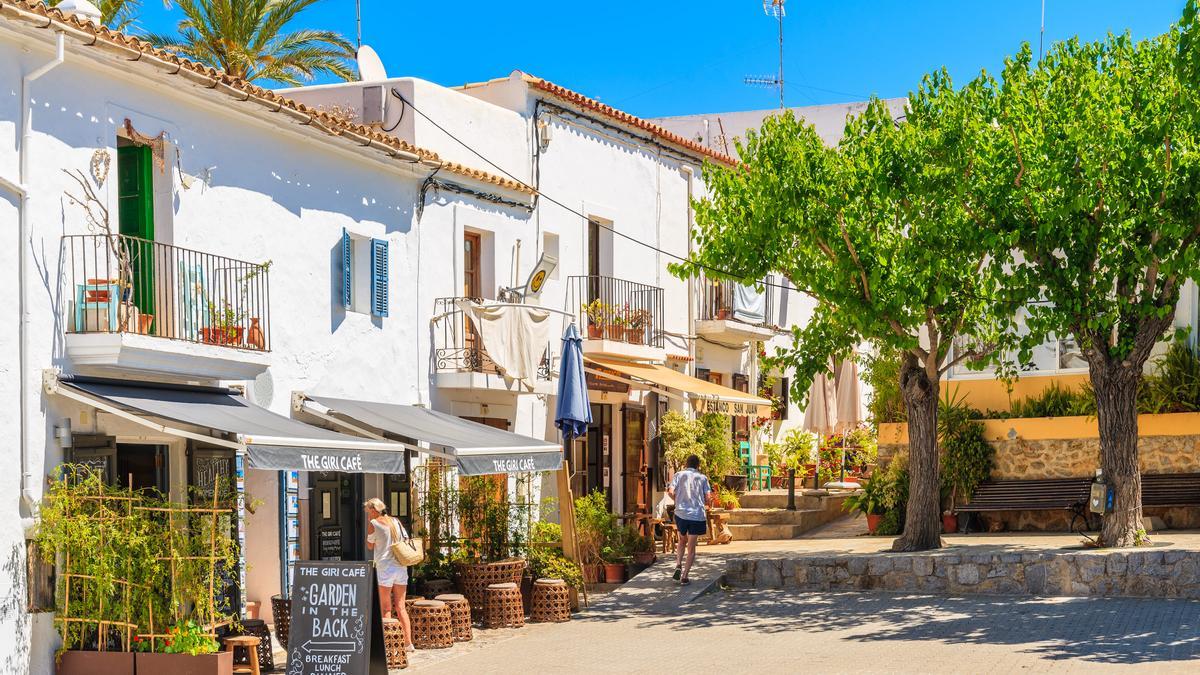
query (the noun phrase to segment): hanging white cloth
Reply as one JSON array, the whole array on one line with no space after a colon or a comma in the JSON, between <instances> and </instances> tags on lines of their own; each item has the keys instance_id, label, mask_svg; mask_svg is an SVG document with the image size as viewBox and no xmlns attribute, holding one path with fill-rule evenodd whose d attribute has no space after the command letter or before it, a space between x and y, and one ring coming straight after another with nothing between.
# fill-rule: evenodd
<instances>
[{"instance_id":1,"label":"hanging white cloth","mask_svg":"<svg viewBox=\"0 0 1200 675\"><path fill-rule=\"evenodd\" d=\"M482 305L463 299L456 301L456 306L468 316L477 330L489 357L505 377L519 381L531 391L538 367L549 341L551 325L551 312L539 307L528 305Z\"/></svg>"},{"instance_id":2,"label":"hanging white cloth","mask_svg":"<svg viewBox=\"0 0 1200 675\"><path fill-rule=\"evenodd\" d=\"M752 285L733 284L733 318L746 323L759 324L765 321L766 304L765 291L758 290Z\"/></svg>"}]
</instances>

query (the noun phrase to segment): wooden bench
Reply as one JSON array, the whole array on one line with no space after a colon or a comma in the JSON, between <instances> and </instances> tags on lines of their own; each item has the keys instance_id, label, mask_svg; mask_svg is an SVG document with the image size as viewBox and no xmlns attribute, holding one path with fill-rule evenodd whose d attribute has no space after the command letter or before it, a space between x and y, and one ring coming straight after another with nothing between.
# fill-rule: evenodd
<instances>
[{"instance_id":1,"label":"wooden bench","mask_svg":"<svg viewBox=\"0 0 1200 675\"><path fill-rule=\"evenodd\" d=\"M1088 478L984 481L977 486L969 503L956 509L961 513L1028 510L1038 511L1047 510L1068 510L1073 513L1071 530L1077 517L1086 520L1086 510L1092 480Z\"/></svg>"},{"instance_id":2,"label":"wooden bench","mask_svg":"<svg viewBox=\"0 0 1200 675\"><path fill-rule=\"evenodd\" d=\"M1165 507L1200 506L1200 474L1192 473L1188 474L1142 474L1142 499L1143 507Z\"/></svg>"},{"instance_id":3,"label":"wooden bench","mask_svg":"<svg viewBox=\"0 0 1200 675\"><path fill-rule=\"evenodd\" d=\"M964 513L998 511L1037 510L1071 510L1074 514L1071 525L1073 530L1075 518L1087 519L1087 506L1093 481L1089 478L1069 478L1065 479L985 481L977 487L970 502L956 510ZM1177 507L1200 506L1200 473L1184 474L1142 474L1142 507Z\"/></svg>"}]
</instances>

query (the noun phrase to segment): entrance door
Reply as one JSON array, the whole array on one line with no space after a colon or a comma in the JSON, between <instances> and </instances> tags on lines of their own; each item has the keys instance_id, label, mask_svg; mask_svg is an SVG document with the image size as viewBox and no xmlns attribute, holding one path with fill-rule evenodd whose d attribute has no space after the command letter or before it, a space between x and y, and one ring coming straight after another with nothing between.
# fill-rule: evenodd
<instances>
[{"instance_id":1,"label":"entrance door","mask_svg":"<svg viewBox=\"0 0 1200 675\"><path fill-rule=\"evenodd\" d=\"M365 556L365 537L361 504L363 500L362 475L334 472L315 472L309 475L312 482L312 496L310 500L312 540L311 544L312 558L316 560L363 560Z\"/></svg>"},{"instance_id":2,"label":"entrance door","mask_svg":"<svg viewBox=\"0 0 1200 675\"><path fill-rule=\"evenodd\" d=\"M627 404L623 408L623 464L622 468L623 488L623 513L635 513L649 511L648 480L648 458L646 452L646 413L644 407Z\"/></svg>"},{"instance_id":3,"label":"entrance door","mask_svg":"<svg viewBox=\"0 0 1200 675\"><path fill-rule=\"evenodd\" d=\"M591 404L592 423L588 427L585 442L582 449L584 455L578 465L578 486L573 486L578 497L599 489L606 493L608 508L612 507L611 477L612 409L611 404Z\"/></svg>"},{"instance_id":4,"label":"entrance door","mask_svg":"<svg viewBox=\"0 0 1200 675\"><path fill-rule=\"evenodd\" d=\"M153 244L154 236L153 200L153 160L151 147L131 144L117 147L118 199L119 234L137 239L126 240L124 247L130 259L132 278L132 301L142 314L154 315L155 309Z\"/></svg>"}]
</instances>

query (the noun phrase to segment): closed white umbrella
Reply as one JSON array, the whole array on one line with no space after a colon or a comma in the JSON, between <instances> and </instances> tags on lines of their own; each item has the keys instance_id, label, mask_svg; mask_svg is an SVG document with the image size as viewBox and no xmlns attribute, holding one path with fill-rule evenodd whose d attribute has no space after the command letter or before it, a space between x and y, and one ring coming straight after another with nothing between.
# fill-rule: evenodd
<instances>
[{"instance_id":1,"label":"closed white umbrella","mask_svg":"<svg viewBox=\"0 0 1200 675\"><path fill-rule=\"evenodd\" d=\"M822 372L815 377L809 393L808 402L803 423L803 428L818 435L818 449L820 444L820 438L837 432L838 420L838 409L836 393L835 378L830 374L834 371L832 359L829 363L829 372ZM820 457L818 452L815 462L817 469L814 473L814 487L817 487Z\"/></svg>"},{"instance_id":2,"label":"closed white umbrella","mask_svg":"<svg viewBox=\"0 0 1200 675\"><path fill-rule=\"evenodd\" d=\"M838 433L843 433L841 465L841 474L837 482L831 483L827 486L847 489L859 489L859 483L845 481L846 442L845 434L853 430L862 422L861 403L861 386L856 362L853 353L841 362L835 378L837 419L835 425Z\"/></svg>"}]
</instances>

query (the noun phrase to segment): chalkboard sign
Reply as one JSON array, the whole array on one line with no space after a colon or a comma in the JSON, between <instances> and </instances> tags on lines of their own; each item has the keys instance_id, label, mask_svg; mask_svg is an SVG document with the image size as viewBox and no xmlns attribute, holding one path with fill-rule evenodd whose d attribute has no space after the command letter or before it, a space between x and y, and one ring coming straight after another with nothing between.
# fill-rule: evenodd
<instances>
[{"instance_id":1,"label":"chalkboard sign","mask_svg":"<svg viewBox=\"0 0 1200 675\"><path fill-rule=\"evenodd\" d=\"M318 554L319 559L325 561L340 561L342 558L342 530L338 527L321 529L318 533L318 545L319 549Z\"/></svg>"},{"instance_id":2,"label":"chalkboard sign","mask_svg":"<svg viewBox=\"0 0 1200 675\"><path fill-rule=\"evenodd\" d=\"M381 622L376 611L379 601L372 565L367 562L318 562L302 561L295 566L289 639L287 675L387 675Z\"/></svg>"}]
</instances>

